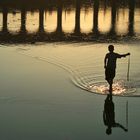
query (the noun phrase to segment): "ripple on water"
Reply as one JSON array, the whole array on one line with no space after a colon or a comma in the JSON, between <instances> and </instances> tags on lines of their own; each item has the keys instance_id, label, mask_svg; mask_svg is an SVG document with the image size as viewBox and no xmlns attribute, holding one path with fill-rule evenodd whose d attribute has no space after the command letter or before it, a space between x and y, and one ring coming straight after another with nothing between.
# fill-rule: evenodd
<instances>
[{"instance_id":1,"label":"ripple on water","mask_svg":"<svg viewBox=\"0 0 140 140\"><path fill-rule=\"evenodd\" d=\"M17 51L17 52L32 58L49 63L50 63L59 67L65 70L71 75L72 79L72 81L76 86L85 90L92 93L101 95L105 95L109 93L109 87L107 83L104 79L104 72L102 64L102 61L100 61L104 58L100 58L100 54L98 54L95 58L90 57L93 55L88 55L84 57L85 56L83 54L80 61L80 57L79 59L72 59L75 61L66 61L68 60L64 59L65 57L69 60L67 56L67 55L63 58L61 52L58 56L57 51L54 53L55 50L49 51L44 51L48 54L43 55L39 53L34 53L34 50L33 52L31 48L30 52L28 49L28 54L24 49L20 49L20 51ZM120 78L122 77L118 72L118 78L120 80L115 80L113 86L113 95L120 96L128 96L133 97L135 96L140 97L140 95L136 90L140 89L140 82L133 81L129 82ZM123 74L126 68L122 65L126 62L124 62L119 66L122 68L120 73ZM72 64L68 64L71 62L73 62ZM76 58L78 57L76 56L75 56ZM133 77L136 79L134 76Z\"/></svg>"},{"instance_id":2,"label":"ripple on water","mask_svg":"<svg viewBox=\"0 0 140 140\"><path fill-rule=\"evenodd\" d=\"M113 88L112 94L114 95L123 96L134 96L136 91L136 88L135 88L129 83L125 81L121 80L116 80L118 81L115 81L112 88ZM94 83L89 86L89 91L94 92L100 94L104 94L102 95L106 94L109 94L109 88L108 84L104 82L99 82L101 83Z\"/></svg>"},{"instance_id":3,"label":"ripple on water","mask_svg":"<svg viewBox=\"0 0 140 140\"><path fill-rule=\"evenodd\" d=\"M85 82L84 80L84 82L80 80L76 80L73 78L72 80L75 85L83 89L92 93L101 95L105 95L109 94L109 84L108 86L107 82L96 82L96 80L88 82ZM136 93L136 87L130 82L123 80L115 80L113 84L113 88L112 86L113 89L112 94L116 96L122 96L133 97L137 96L140 97L140 94Z\"/></svg>"}]
</instances>

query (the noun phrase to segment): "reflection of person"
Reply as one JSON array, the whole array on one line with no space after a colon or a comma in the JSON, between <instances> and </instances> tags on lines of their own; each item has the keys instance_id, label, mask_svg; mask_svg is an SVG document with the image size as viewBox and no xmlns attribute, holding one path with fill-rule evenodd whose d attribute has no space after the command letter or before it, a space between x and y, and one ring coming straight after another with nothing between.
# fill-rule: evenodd
<instances>
[{"instance_id":1,"label":"reflection of person","mask_svg":"<svg viewBox=\"0 0 140 140\"><path fill-rule=\"evenodd\" d=\"M120 124L115 122L115 117L114 104L112 100L112 95L110 94L108 94L106 99L105 100L104 108L103 115L103 119L104 123L107 127L106 132L106 134L110 135L112 132L112 127L117 127L121 128L125 131L128 131L125 127Z\"/></svg>"},{"instance_id":2,"label":"reflection of person","mask_svg":"<svg viewBox=\"0 0 140 140\"><path fill-rule=\"evenodd\" d=\"M114 53L114 46L113 45L109 45L108 47L109 53L106 54L104 61L105 74L105 78L109 84L110 88L110 91L112 91L112 88L113 80L115 76L116 62L117 58L126 57L127 55L131 55L129 54L131 53L123 54Z\"/></svg>"}]
</instances>

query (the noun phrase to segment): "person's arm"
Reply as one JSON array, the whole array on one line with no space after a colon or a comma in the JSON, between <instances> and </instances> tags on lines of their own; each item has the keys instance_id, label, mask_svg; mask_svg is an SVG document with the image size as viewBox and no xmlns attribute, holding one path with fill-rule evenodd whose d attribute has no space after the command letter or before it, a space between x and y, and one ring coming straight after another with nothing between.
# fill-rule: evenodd
<instances>
[{"instance_id":1,"label":"person's arm","mask_svg":"<svg viewBox=\"0 0 140 140\"><path fill-rule=\"evenodd\" d=\"M107 60L107 54L104 59L104 68L106 68Z\"/></svg>"},{"instance_id":2,"label":"person's arm","mask_svg":"<svg viewBox=\"0 0 140 140\"><path fill-rule=\"evenodd\" d=\"M129 53L125 53L127 54L118 54L118 58L125 57L131 54Z\"/></svg>"},{"instance_id":3,"label":"person's arm","mask_svg":"<svg viewBox=\"0 0 140 140\"><path fill-rule=\"evenodd\" d=\"M127 129L122 125L118 123L115 123L115 127L119 127L123 129L123 130L127 132L129 130Z\"/></svg>"}]
</instances>

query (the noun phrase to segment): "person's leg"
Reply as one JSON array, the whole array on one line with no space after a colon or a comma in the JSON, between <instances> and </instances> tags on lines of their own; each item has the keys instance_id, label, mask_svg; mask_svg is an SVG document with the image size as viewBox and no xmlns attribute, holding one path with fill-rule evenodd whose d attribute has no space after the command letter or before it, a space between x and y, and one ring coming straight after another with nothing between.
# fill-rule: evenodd
<instances>
[{"instance_id":1,"label":"person's leg","mask_svg":"<svg viewBox=\"0 0 140 140\"><path fill-rule=\"evenodd\" d=\"M112 87L113 83L113 79L110 79L109 82L109 91L111 95L112 93L112 89L113 91Z\"/></svg>"},{"instance_id":2,"label":"person's leg","mask_svg":"<svg viewBox=\"0 0 140 140\"><path fill-rule=\"evenodd\" d=\"M111 69L110 72L110 84L109 82L110 86L110 93L112 94L113 89L112 85L113 87L113 80L115 77L115 69Z\"/></svg>"},{"instance_id":3,"label":"person's leg","mask_svg":"<svg viewBox=\"0 0 140 140\"><path fill-rule=\"evenodd\" d=\"M114 69L110 69L106 68L105 73L105 78L107 81L109 85L109 93L112 94L112 91L113 79L115 76L115 70Z\"/></svg>"}]
</instances>

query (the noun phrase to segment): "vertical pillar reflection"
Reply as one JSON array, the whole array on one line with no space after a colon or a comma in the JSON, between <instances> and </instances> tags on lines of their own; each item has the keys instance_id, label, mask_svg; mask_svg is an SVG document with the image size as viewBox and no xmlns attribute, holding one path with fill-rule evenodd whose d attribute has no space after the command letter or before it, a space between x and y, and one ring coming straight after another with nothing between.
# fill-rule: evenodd
<instances>
[{"instance_id":1,"label":"vertical pillar reflection","mask_svg":"<svg viewBox=\"0 0 140 140\"><path fill-rule=\"evenodd\" d=\"M97 35L99 33L98 28L98 20L99 6L99 0L94 0L94 4L93 7L94 11L93 18L93 30L92 30L95 35Z\"/></svg>"},{"instance_id":2,"label":"vertical pillar reflection","mask_svg":"<svg viewBox=\"0 0 140 140\"><path fill-rule=\"evenodd\" d=\"M40 8L39 11L39 32L44 32L44 9Z\"/></svg>"},{"instance_id":3,"label":"vertical pillar reflection","mask_svg":"<svg viewBox=\"0 0 140 140\"><path fill-rule=\"evenodd\" d=\"M22 33L26 33L26 12L24 8L22 8L21 11L21 27L20 32Z\"/></svg>"},{"instance_id":4,"label":"vertical pillar reflection","mask_svg":"<svg viewBox=\"0 0 140 140\"><path fill-rule=\"evenodd\" d=\"M111 26L110 35L114 35L112 36L116 35L116 30L115 32L116 26L116 19L117 9L117 5L116 0L112 0L111 3Z\"/></svg>"},{"instance_id":5,"label":"vertical pillar reflection","mask_svg":"<svg viewBox=\"0 0 140 140\"><path fill-rule=\"evenodd\" d=\"M62 32L62 1L61 0L58 2L57 13L57 27L56 32L59 34L63 33Z\"/></svg>"},{"instance_id":6,"label":"vertical pillar reflection","mask_svg":"<svg viewBox=\"0 0 140 140\"><path fill-rule=\"evenodd\" d=\"M2 30L4 33L8 32L7 26L7 22L8 10L7 8L3 8L3 26Z\"/></svg>"},{"instance_id":7,"label":"vertical pillar reflection","mask_svg":"<svg viewBox=\"0 0 140 140\"><path fill-rule=\"evenodd\" d=\"M80 13L81 5L81 1L80 0L76 0L76 8L75 21L75 28L74 33L76 34L80 34Z\"/></svg>"},{"instance_id":8,"label":"vertical pillar reflection","mask_svg":"<svg viewBox=\"0 0 140 140\"><path fill-rule=\"evenodd\" d=\"M128 31L128 35L133 36L134 34L134 16L135 4L135 0L129 0L129 24Z\"/></svg>"}]
</instances>

